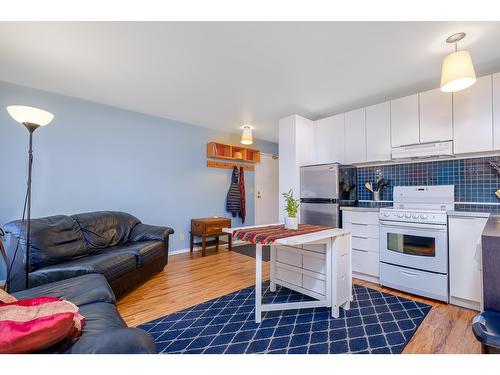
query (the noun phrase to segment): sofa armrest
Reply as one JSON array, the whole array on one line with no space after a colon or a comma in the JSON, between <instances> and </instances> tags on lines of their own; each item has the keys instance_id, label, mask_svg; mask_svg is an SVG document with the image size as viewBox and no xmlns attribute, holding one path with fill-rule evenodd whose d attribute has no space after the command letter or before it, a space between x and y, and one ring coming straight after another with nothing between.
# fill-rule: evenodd
<instances>
[{"instance_id":1,"label":"sofa armrest","mask_svg":"<svg viewBox=\"0 0 500 375\"><path fill-rule=\"evenodd\" d=\"M98 333L83 335L65 352L69 354L157 354L156 346L152 337L146 331L136 328L117 328Z\"/></svg>"},{"instance_id":2,"label":"sofa armrest","mask_svg":"<svg viewBox=\"0 0 500 375\"><path fill-rule=\"evenodd\" d=\"M174 233L174 229L167 227L156 226L139 223L132 230L130 237L130 241L134 242L139 241L148 241L153 240L164 241L168 240L169 235Z\"/></svg>"},{"instance_id":3,"label":"sofa armrest","mask_svg":"<svg viewBox=\"0 0 500 375\"><path fill-rule=\"evenodd\" d=\"M26 276L25 257L26 259L26 249L23 243L13 233L7 232L6 238L6 244L7 260L6 267L7 269L11 268L11 273L10 273L7 287L9 293L25 290L26 286L25 282Z\"/></svg>"}]
</instances>

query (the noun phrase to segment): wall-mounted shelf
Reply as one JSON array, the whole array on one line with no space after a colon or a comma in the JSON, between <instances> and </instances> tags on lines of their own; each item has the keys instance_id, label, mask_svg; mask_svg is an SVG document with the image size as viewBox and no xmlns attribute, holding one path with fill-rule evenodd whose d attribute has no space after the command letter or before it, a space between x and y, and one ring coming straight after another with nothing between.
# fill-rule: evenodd
<instances>
[{"instance_id":1,"label":"wall-mounted shelf","mask_svg":"<svg viewBox=\"0 0 500 375\"><path fill-rule=\"evenodd\" d=\"M213 158L239 161L252 163L256 163L260 162L260 150L255 149L216 142L209 142L207 145L207 158Z\"/></svg>"},{"instance_id":2,"label":"wall-mounted shelf","mask_svg":"<svg viewBox=\"0 0 500 375\"><path fill-rule=\"evenodd\" d=\"M217 168L232 169L236 166L238 168L242 167L247 171L254 171L254 166L252 165L241 164L217 161L207 160L207 167L213 168Z\"/></svg>"}]
</instances>

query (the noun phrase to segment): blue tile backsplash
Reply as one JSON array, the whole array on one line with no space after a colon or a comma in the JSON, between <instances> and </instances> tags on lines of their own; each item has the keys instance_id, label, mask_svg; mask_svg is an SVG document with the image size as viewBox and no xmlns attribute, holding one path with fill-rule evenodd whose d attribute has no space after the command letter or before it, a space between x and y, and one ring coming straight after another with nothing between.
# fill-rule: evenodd
<instances>
[{"instance_id":1,"label":"blue tile backsplash","mask_svg":"<svg viewBox=\"0 0 500 375\"><path fill-rule=\"evenodd\" d=\"M403 164L374 166L358 168L358 200L372 200L372 193L364 187L366 182L375 182L377 177L383 178L388 181L388 187L381 195L381 200L393 201L393 186L431 185L455 185L455 202L499 203L500 199L495 196L495 191L500 188L500 176L488 162L494 160L500 161L500 157L483 157L479 158L424 162Z\"/></svg>"}]
</instances>

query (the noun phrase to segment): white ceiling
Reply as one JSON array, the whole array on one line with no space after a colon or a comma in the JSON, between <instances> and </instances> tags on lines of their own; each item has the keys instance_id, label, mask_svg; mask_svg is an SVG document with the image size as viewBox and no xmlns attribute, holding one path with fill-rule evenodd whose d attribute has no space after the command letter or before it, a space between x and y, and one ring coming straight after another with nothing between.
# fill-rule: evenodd
<instances>
[{"instance_id":1,"label":"white ceiling","mask_svg":"<svg viewBox=\"0 0 500 375\"><path fill-rule=\"evenodd\" d=\"M254 137L277 142L277 124L279 118L295 113L314 120L328 115L439 86L440 66L442 58L453 49L443 41L452 33L464 30L468 35L459 46L471 50L478 76L500 70L500 22L255 22L204 23L140 22L34 23L0 22L0 80L37 88L216 129L237 132L242 124L249 123L255 127Z\"/></svg>"}]
</instances>

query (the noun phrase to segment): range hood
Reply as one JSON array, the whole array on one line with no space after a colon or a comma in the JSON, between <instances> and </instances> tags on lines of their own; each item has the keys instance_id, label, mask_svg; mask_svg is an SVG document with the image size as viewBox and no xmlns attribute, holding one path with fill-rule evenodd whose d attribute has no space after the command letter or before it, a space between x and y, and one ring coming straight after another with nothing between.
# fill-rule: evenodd
<instances>
[{"instance_id":1,"label":"range hood","mask_svg":"<svg viewBox=\"0 0 500 375\"><path fill-rule=\"evenodd\" d=\"M445 142L440 142L420 144L402 146L398 147L392 148L392 159L419 158L423 158L437 156L453 156L453 141L447 141Z\"/></svg>"}]
</instances>

